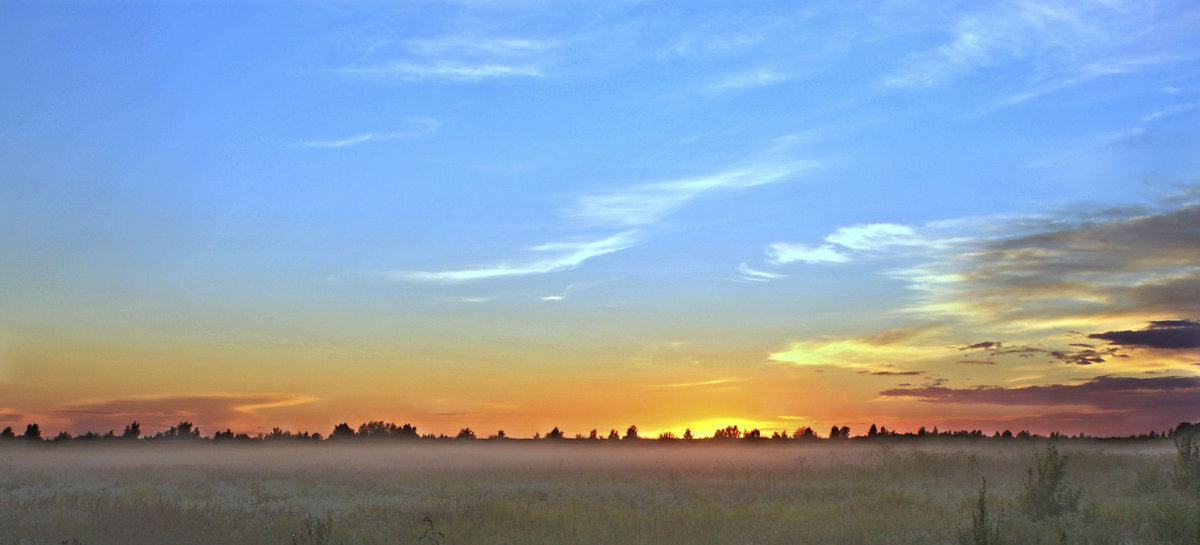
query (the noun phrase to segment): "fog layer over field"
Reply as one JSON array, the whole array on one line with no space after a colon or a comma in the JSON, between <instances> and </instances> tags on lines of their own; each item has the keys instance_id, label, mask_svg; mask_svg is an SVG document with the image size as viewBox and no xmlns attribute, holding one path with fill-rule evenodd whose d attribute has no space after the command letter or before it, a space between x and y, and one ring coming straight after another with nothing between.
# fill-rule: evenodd
<instances>
[{"instance_id":1,"label":"fog layer over field","mask_svg":"<svg viewBox=\"0 0 1200 545\"><path fill-rule=\"evenodd\" d=\"M432 529L443 543L952 543L970 526L984 477L990 514L1012 543L1057 543L1061 533L1080 543L1171 543L1197 532L1197 500L1169 485L1176 452L1170 441L1122 443L1061 442L1055 447L1067 455L1067 483L1082 492L1078 511L1038 522L1021 515L1016 503L1030 467L1049 444L1041 441L975 444L814 444L810 445L661 443L649 444L564 443L514 441L434 444L167 445L13 446L0 449L0 543L57 543L74 538L85 544L190 543L414 543Z\"/></svg>"}]
</instances>

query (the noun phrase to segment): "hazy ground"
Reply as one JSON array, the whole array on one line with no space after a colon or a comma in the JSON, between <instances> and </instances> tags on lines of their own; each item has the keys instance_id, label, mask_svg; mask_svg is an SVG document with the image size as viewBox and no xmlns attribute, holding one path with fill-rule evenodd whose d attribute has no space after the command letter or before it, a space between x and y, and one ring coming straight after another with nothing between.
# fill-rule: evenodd
<instances>
[{"instance_id":1,"label":"hazy ground","mask_svg":"<svg viewBox=\"0 0 1200 545\"><path fill-rule=\"evenodd\" d=\"M643 442L639 444L555 444L545 441L496 443L274 444L228 445L186 444L0 445L0 544L54 544L74 540L87 544L236 543L322 543L326 523L331 544L417 543L432 521L435 541L447 544L625 543L707 543L920 544L957 543L960 532L970 527L983 476L987 478L989 513L1008 543L1195 543L1200 510L1195 499L1169 486L1176 451L1169 441L1125 443L1058 442L1057 448L1068 455L1067 481L1082 492L1079 512L1035 523L1018 511L1016 500L1033 459L1048 446L1045 441L919 443L701 444Z\"/></svg>"}]
</instances>

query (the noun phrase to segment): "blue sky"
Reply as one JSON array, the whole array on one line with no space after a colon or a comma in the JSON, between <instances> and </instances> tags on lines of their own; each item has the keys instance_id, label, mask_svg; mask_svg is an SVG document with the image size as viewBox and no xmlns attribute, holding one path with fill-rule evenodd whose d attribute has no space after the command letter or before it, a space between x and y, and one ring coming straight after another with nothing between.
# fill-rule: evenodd
<instances>
[{"instance_id":1,"label":"blue sky","mask_svg":"<svg viewBox=\"0 0 1200 545\"><path fill-rule=\"evenodd\" d=\"M0 417L80 427L69 415L81 405L201 395L217 408L248 396L303 400L288 406L376 419L382 411L454 431L435 415L461 415L462 423L526 425L621 426L633 419L658 430L723 419L782 428L803 421L928 421L1003 426L1061 412L1060 426L1108 432L1190 417L1176 408L1117 407L1129 423L1102 429L1083 416L1101 411L1094 403L954 405L927 388L1029 388L1158 374L1195 381L1199 246L1194 241L1200 158L1200 10L1187 2L908 2L836 3L438 2L4 3L0 18L0 250ZM622 381L723 388L685 414L597 394L587 405L534 392ZM383 393L360 406L347 392L413 377L444 384L476 376L468 386L409 395L410 405L391 406ZM1193 339L1173 348L1079 340L1089 335L1167 328ZM1042 352L992 352L962 361L952 352L984 341ZM846 391L841 401L797 402L832 385ZM1085 343L1104 361L1071 365ZM283 416L240 413L251 428ZM325 425L310 413L295 412L296 424ZM1173 391L1190 403L1200 388ZM348 367L357 378L340 378L330 370Z\"/></svg>"}]
</instances>

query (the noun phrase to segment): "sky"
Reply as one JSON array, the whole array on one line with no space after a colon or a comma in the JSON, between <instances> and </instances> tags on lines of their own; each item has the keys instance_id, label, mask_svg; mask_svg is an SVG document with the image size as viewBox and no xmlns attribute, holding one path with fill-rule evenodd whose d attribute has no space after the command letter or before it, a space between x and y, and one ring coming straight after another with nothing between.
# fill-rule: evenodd
<instances>
[{"instance_id":1,"label":"sky","mask_svg":"<svg viewBox=\"0 0 1200 545\"><path fill-rule=\"evenodd\" d=\"M137 420L147 432L191 420L207 435L224 427L253 434L280 427L326 433L337 423L382 420L415 424L422 433L531 435L558 427L569 435L637 426L644 436L692 428L700 437L728 424L768 431L848 425L856 436L873 423L904 432L926 427L1126 435L1200 420L1200 6L1188 1L812 2L341 1L319 2L16 2L0 3L0 407L0 426L103 432Z\"/></svg>"}]
</instances>

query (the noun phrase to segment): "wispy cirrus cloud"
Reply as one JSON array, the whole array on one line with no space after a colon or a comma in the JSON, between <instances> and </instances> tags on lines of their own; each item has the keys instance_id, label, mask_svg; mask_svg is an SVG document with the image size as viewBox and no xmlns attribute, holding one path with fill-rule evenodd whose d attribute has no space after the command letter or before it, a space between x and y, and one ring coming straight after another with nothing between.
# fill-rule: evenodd
<instances>
[{"instance_id":1,"label":"wispy cirrus cloud","mask_svg":"<svg viewBox=\"0 0 1200 545\"><path fill-rule=\"evenodd\" d=\"M1187 24L1162 24L1144 6L1125 2L1038 2L1017 0L974 6L968 11L954 17L941 44L931 49L911 53L900 60L882 79L883 86L901 89L928 89L990 71L1005 71L1007 84L998 89L1006 95L993 102L992 109L1010 106L1101 78L1147 72L1195 58L1185 47L1164 50L1161 45L1167 36L1187 36L1195 33Z\"/></svg>"},{"instance_id":2,"label":"wispy cirrus cloud","mask_svg":"<svg viewBox=\"0 0 1200 545\"><path fill-rule=\"evenodd\" d=\"M720 171L710 175L626 186L608 191L584 193L573 198L573 203L559 211L563 218L592 227L626 229L618 233L588 238L579 237L527 247L521 257L486 265L436 270L399 270L375 271L375 275L398 281L433 282L450 283L553 273L574 269L593 258L620 251L638 245L646 235L643 231L695 200L779 181L818 165L815 161L783 161L767 158L758 163ZM565 294L542 298L547 301L561 300ZM772 273L759 271L758 278L767 279Z\"/></svg>"},{"instance_id":3,"label":"wispy cirrus cloud","mask_svg":"<svg viewBox=\"0 0 1200 545\"><path fill-rule=\"evenodd\" d=\"M410 121L411 127L405 130L383 133L371 132L337 140L313 140L301 142L298 145L306 147L339 148L380 141L396 139L415 138L436 132L440 126L439 121L432 119L415 119Z\"/></svg>"},{"instance_id":4,"label":"wispy cirrus cloud","mask_svg":"<svg viewBox=\"0 0 1200 545\"><path fill-rule=\"evenodd\" d=\"M563 211L563 215L571 219L591 224L627 227L653 224L695 200L724 191L744 189L779 181L804 171L816 168L819 164L814 161L800 161L778 162L769 161L758 165L724 171L704 176L629 186L606 192L592 193L579 196L574 203Z\"/></svg>"},{"instance_id":5,"label":"wispy cirrus cloud","mask_svg":"<svg viewBox=\"0 0 1200 545\"><path fill-rule=\"evenodd\" d=\"M639 243L634 231L627 231L601 239L549 243L531 247L526 250L538 257L519 261L505 262L478 267L432 271L382 271L377 273L392 280L427 282L440 282L449 283L552 273L574 269L590 259L629 248Z\"/></svg>"}]
</instances>

